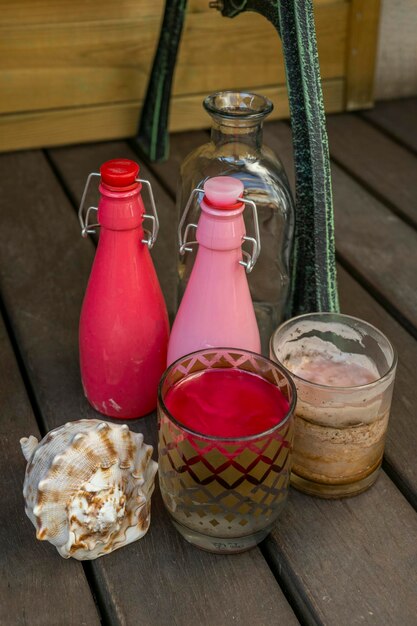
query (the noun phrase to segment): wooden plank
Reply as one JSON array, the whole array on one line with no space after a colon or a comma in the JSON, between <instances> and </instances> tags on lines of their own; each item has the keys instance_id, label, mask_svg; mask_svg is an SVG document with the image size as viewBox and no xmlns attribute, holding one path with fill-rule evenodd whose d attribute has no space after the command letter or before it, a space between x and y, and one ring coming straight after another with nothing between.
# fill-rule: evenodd
<instances>
[{"instance_id":1,"label":"wooden plank","mask_svg":"<svg viewBox=\"0 0 417 626\"><path fill-rule=\"evenodd\" d=\"M417 225L417 178L416 174L417 162L414 156L405 149L391 140L375 128L358 117L345 114L337 116L329 116L327 121L331 156L342 167L355 177L360 183L393 209L408 222Z\"/></svg>"},{"instance_id":2,"label":"wooden plank","mask_svg":"<svg viewBox=\"0 0 417 626\"><path fill-rule=\"evenodd\" d=\"M133 137L136 133L141 105L140 101L107 105L78 107L47 111L0 115L0 152L35 147L47 147L75 143ZM206 93L197 95L174 97L170 119L170 131L176 131L205 127L209 126L209 118L201 106ZM343 107L344 89L343 79L323 81L323 89L326 108L328 112L340 111ZM274 102L275 108L270 118L276 119L288 116L288 104L286 88L282 85L278 87L265 86L259 90Z\"/></svg>"},{"instance_id":3,"label":"wooden plank","mask_svg":"<svg viewBox=\"0 0 417 626\"><path fill-rule=\"evenodd\" d=\"M384 304L416 337L417 335L417 274L415 270L417 266L417 232L405 223L337 167L333 167L332 172L333 177L336 227L336 246L342 260L363 278L362 279Z\"/></svg>"},{"instance_id":4,"label":"wooden plank","mask_svg":"<svg viewBox=\"0 0 417 626\"><path fill-rule=\"evenodd\" d=\"M354 498L335 501L326 501L309 497L293 491L290 502L265 546L265 551L302 607L310 617L305 623L344 626L359 624L378 624L378 626L411 625L416 623L417 605L415 591L417 583L417 515L383 472L377 482L370 490Z\"/></svg>"},{"instance_id":5,"label":"wooden plank","mask_svg":"<svg viewBox=\"0 0 417 626\"><path fill-rule=\"evenodd\" d=\"M285 73L281 42L273 26L262 16L253 12L245 12L232 19L224 18L219 11L208 10L197 14L190 14L186 17L174 83L174 95L181 95L217 91L223 89L249 89L253 91L261 89L266 85L285 84ZM348 4L336 2L316 5L315 15L321 75L324 80L343 77L345 73L345 55L348 24ZM204 0L198 5L208 7L208 3ZM209 58L207 52L208 44L210 51Z\"/></svg>"},{"instance_id":6,"label":"wooden plank","mask_svg":"<svg viewBox=\"0 0 417 626\"><path fill-rule=\"evenodd\" d=\"M99 416L88 405L83 395L79 376L77 330L82 298L94 254L92 241L81 240L76 215L41 154L33 152L23 154L5 155L0 158L3 175L0 185L5 209L0 216L2 236L7 244L0 249L0 284L21 351L46 427L51 428L70 419ZM114 624L184 625L192 623L225 626L233 622L244 624L281 622L295 625L297 621L259 550L234 557L220 557L196 550L184 542L171 526L163 509L158 489L153 498L153 521L149 532L143 539L92 563L91 567L107 617ZM153 414L146 418L131 422L131 428L145 433L145 440L156 444L156 420Z\"/></svg>"},{"instance_id":7,"label":"wooden plank","mask_svg":"<svg viewBox=\"0 0 417 626\"><path fill-rule=\"evenodd\" d=\"M0 316L0 393L2 412L0 423L0 485L2 504L2 511L0 527L0 623L6 625L56 626L58 620L60 624L100 625L100 620L81 564L75 560L65 561L50 545L36 540L34 527L25 514L22 490L26 463L20 450L19 439L30 434L40 437L38 429L2 318Z\"/></svg>"},{"instance_id":8,"label":"wooden plank","mask_svg":"<svg viewBox=\"0 0 417 626\"><path fill-rule=\"evenodd\" d=\"M415 452L415 443L417 439L417 422L414 408L417 403L417 389L415 383L415 373L417 369L417 341L379 305L359 283L354 280L339 264L338 274L341 308L344 313L366 320L381 330L392 341L398 356L398 362L395 388L387 437L384 458L384 466L390 475L411 503L417 510L417 460Z\"/></svg>"},{"instance_id":9,"label":"wooden plank","mask_svg":"<svg viewBox=\"0 0 417 626\"><path fill-rule=\"evenodd\" d=\"M346 110L353 110L372 106L377 45L380 8L380 0L352 0L350 6L349 35L347 53L346 98Z\"/></svg>"},{"instance_id":10,"label":"wooden plank","mask_svg":"<svg viewBox=\"0 0 417 626\"><path fill-rule=\"evenodd\" d=\"M73 23L41 24L0 28L0 83L2 96L0 102L0 113L42 110L143 99L160 27L159 15L155 15L135 21L102 21Z\"/></svg>"},{"instance_id":11,"label":"wooden plank","mask_svg":"<svg viewBox=\"0 0 417 626\"><path fill-rule=\"evenodd\" d=\"M417 232L405 223L339 167L333 163L332 170L336 228L336 245L341 261L349 267L396 316L416 337L417 334L417 275L415 269L417 265ZM281 156L292 182L293 178L291 135L289 127L281 123L274 123L266 127L266 142ZM328 117L328 125L332 126L335 117ZM358 148L357 157L359 161L362 157ZM347 136L341 125L340 132ZM350 118L354 116L341 116Z\"/></svg>"},{"instance_id":12,"label":"wooden plank","mask_svg":"<svg viewBox=\"0 0 417 626\"><path fill-rule=\"evenodd\" d=\"M377 127L400 143L405 147L417 153L417 97L377 103L374 109L363 113L362 117Z\"/></svg>"},{"instance_id":13,"label":"wooden plank","mask_svg":"<svg viewBox=\"0 0 417 626\"><path fill-rule=\"evenodd\" d=\"M15 0L11 3L6 1L2 2L2 24L10 26L36 24L50 24L66 22L81 22L125 20L138 20L144 17L154 16L156 14L162 17L164 6L164 0L120 0L116 3L112 0L72 0L70 12L68 6L60 0ZM205 0L189 0L187 6L187 13L214 13ZM343 4L347 0L313 0L316 8L328 5Z\"/></svg>"},{"instance_id":14,"label":"wooden plank","mask_svg":"<svg viewBox=\"0 0 417 626\"><path fill-rule=\"evenodd\" d=\"M70 12L67 5L60 0L15 0L11 3L6 1L2 2L2 24L9 26L22 26L38 24L58 24L64 22L71 23L102 21L127 20L137 20L143 17L155 16L155 14L162 15L164 4L163 0L120 0L116 3L112 0L72 0Z\"/></svg>"},{"instance_id":15,"label":"wooden plank","mask_svg":"<svg viewBox=\"0 0 417 626\"><path fill-rule=\"evenodd\" d=\"M140 100L144 97L155 48L158 40L162 10L157 6L152 16L145 12L131 19L101 20L102 10L96 3L97 13L94 21L75 22L73 14L60 22L0 26L0 113L15 113ZM270 23L258 14L246 13L234 20L224 19L219 11L210 10L206 1L203 10L187 12L173 85L173 95L199 94L223 89L248 88L255 90L267 85L285 84L284 65L279 38ZM344 75L348 6L342 2L317 6L316 16L322 79L338 78ZM207 56L208 41L211 55Z\"/></svg>"}]
</instances>

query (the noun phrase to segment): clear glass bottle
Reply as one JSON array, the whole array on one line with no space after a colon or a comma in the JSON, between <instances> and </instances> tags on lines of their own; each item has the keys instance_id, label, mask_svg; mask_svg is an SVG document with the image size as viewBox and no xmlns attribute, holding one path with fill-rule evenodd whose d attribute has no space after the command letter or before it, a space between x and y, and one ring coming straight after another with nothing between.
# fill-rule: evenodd
<instances>
[{"instance_id":1,"label":"clear glass bottle","mask_svg":"<svg viewBox=\"0 0 417 626\"><path fill-rule=\"evenodd\" d=\"M261 95L231 91L223 91L208 96L204 101L204 106L212 119L211 140L188 155L183 162L178 196L179 214L182 214L193 189L201 188L208 178L221 175L233 176L241 180L244 186L244 198L255 202L258 212L260 232L261 252L253 272L248 276L251 293L262 337L269 336L283 318L287 302L290 276L290 262L295 218L293 201L285 170L276 155L262 143L263 122L273 108L273 104ZM196 246L192 246L192 251L181 255L179 268L180 280L180 298L184 292L196 257ZM201 212L197 193L186 222L197 224ZM246 216L245 223L248 236L254 236L252 220Z\"/></svg>"}]
</instances>

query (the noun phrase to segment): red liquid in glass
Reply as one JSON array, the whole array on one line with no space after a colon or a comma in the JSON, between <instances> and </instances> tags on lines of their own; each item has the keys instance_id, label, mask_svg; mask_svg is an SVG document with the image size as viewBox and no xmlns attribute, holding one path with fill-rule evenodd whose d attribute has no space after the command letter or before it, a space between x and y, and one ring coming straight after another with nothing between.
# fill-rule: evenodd
<instances>
[{"instance_id":1,"label":"red liquid in glass","mask_svg":"<svg viewBox=\"0 0 417 626\"><path fill-rule=\"evenodd\" d=\"M165 398L165 403L170 413L184 426L205 435L230 438L250 436L269 430L281 422L287 414L289 407L288 401L279 389L257 375L235 369L213 369L191 375L173 386L168 392Z\"/></svg>"}]
</instances>

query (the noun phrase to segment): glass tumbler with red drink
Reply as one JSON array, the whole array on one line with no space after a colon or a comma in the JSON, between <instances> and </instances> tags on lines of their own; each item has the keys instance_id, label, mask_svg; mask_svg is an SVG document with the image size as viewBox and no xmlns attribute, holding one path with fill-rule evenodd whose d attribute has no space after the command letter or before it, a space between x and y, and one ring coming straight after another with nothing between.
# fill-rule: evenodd
<instances>
[{"instance_id":1,"label":"glass tumbler with red drink","mask_svg":"<svg viewBox=\"0 0 417 626\"><path fill-rule=\"evenodd\" d=\"M159 477L162 496L175 527L187 541L205 550L220 553L242 552L253 547L265 538L281 511L287 497L290 476L293 435L293 412L296 401L295 385L283 367L264 357L248 351L228 348L211 348L192 353L179 359L168 368L161 381L158 394L159 456Z\"/></svg>"}]
</instances>

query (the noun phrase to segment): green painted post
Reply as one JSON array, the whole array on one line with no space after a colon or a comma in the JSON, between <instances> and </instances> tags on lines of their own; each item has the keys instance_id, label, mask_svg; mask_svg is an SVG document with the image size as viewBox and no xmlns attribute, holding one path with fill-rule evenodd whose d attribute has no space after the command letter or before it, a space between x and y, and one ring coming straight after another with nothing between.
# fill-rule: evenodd
<instances>
[{"instance_id":1,"label":"green painted post","mask_svg":"<svg viewBox=\"0 0 417 626\"><path fill-rule=\"evenodd\" d=\"M152 161L159 161L164 160L168 157L169 145L168 122L172 83L178 48L181 36L186 10L187 0L166 0L164 16L157 49L154 59L143 108L136 137L131 139L134 148Z\"/></svg>"}]
</instances>

